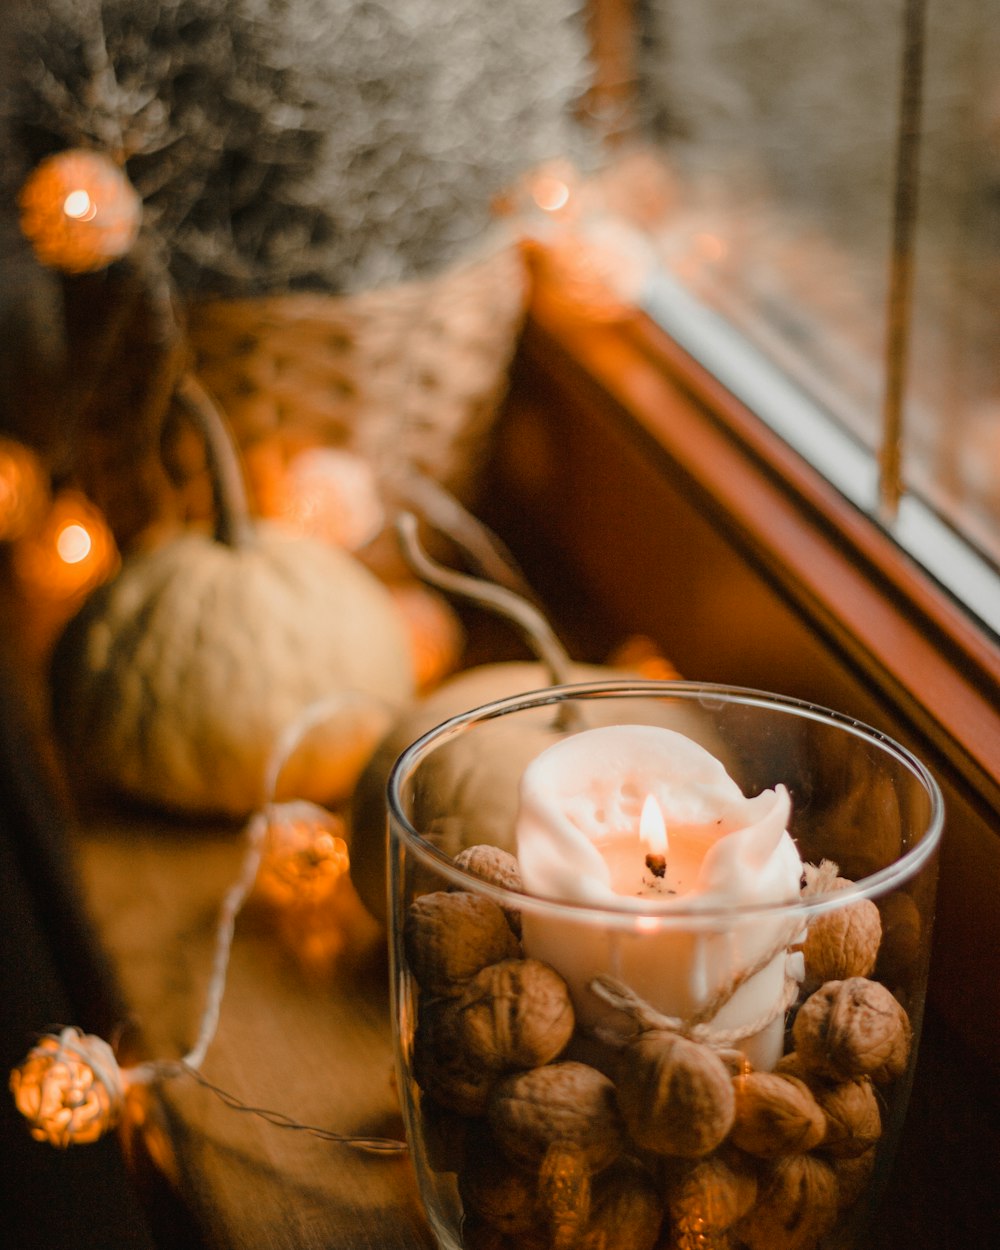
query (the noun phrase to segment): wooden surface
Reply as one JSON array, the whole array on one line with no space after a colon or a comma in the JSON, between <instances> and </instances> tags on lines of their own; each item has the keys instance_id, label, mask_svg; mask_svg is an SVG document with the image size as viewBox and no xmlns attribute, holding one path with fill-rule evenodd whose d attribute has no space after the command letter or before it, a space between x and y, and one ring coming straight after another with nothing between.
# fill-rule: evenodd
<instances>
[{"instance_id":1,"label":"wooden surface","mask_svg":"<svg viewBox=\"0 0 1000 1250\"><path fill-rule=\"evenodd\" d=\"M202 1069L207 1078L244 1103L278 1111L300 1122L347 1134L403 1135L394 1090L384 939L348 888L339 894L329 924L292 931L287 920L251 899L238 920L219 1028ZM420 1212L408 1157L380 1157L274 1125L229 1107L188 1076L162 1084L149 1110L144 1141L178 1198L175 1234L188 1218L211 1250L320 1250L425 1250L433 1244ZM117 967L132 1019L124 1021L126 1050L141 1050L140 1058L176 1058L189 1048L196 1034L209 975L219 901L238 872L245 844L240 830L198 829L143 818L95 817L88 819L79 838L85 892L101 936ZM167 1228L165 1244L181 1246Z\"/></svg>"}]
</instances>

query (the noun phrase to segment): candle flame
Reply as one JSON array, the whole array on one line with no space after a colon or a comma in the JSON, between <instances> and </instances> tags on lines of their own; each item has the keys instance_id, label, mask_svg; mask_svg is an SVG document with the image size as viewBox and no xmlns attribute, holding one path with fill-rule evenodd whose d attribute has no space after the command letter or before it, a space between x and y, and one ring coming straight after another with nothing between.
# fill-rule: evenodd
<instances>
[{"instance_id":1,"label":"candle flame","mask_svg":"<svg viewBox=\"0 0 1000 1250\"><path fill-rule=\"evenodd\" d=\"M663 814L654 796L650 794L646 798L640 815L639 834L641 843L651 854L665 856L668 849L668 839Z\"/></svg>"}]
</instances>

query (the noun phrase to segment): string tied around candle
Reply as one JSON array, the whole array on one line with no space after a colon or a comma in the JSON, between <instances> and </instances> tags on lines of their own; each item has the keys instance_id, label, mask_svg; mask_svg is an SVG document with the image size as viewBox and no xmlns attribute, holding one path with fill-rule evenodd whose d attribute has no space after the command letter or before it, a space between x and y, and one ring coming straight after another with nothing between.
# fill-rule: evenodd
<instances>
[{"instance_id":1,"label":"string tied around candle","mask_svg":"<svg viewBox=\"0 0 1000 1250\"><path fill-rule=\"evenodd\" d=\"M742 1042L759 1033L784 1014L795 1001L799 991L799 981L786 973L782 992L769 1008L737 1028L723 1030L711 1023L739 989L783 954L792 953L799 948L798 938L803 928L801 918L794 918L758 959L731 977L697 1010L688 1017L668 1016L655 1009L623 981L608 974L600 974L589 983L589 989L611 1007L629 1017L640 1032L653 1029L673 1032L722 1052L730 1052ZM822 860L819 865L804 864L800 899L808 899L832 889L839 874L838 864L829 860ZM598 1026L594 1031L600 1039L613 1045L621 1045L624 1040L622 1033L611 1028Z\"/></svg>"}]
</instances>

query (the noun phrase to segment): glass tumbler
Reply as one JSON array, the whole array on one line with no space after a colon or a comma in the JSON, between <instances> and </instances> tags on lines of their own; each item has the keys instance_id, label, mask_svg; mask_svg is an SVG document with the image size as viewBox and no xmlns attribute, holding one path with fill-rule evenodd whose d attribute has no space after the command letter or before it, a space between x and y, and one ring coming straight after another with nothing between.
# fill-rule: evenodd
<instances>
[{"instance_id":1,"label":"glass tumbler","mask_svg":"<svg viewBox=\"0 0 1000 1250\"><path fill-rule=\"evenodd\" d=\"M836 712L774 694L696 683L620 680L544 689L471 710L426 733L399 756L389 781L389 893L393 1005L400 1096L421 1199L440 1247L503 1250L826 1250L864 1246L905 1115L923 1012L943 808L939 788L923 764L892 738ZM685 794L690 777L728 775L708 816L670 798L656 846L643 830L645 799L629 752L648 741L655 775L667 741L672 792ZM539 775L557 835L538 854L525 815L524 770L543 753L564 762ZM525 888L540 861L558 887ZM615 894L591 886L601 855ZM580 852L578 833L611 830ZM611 750L606 727L630 727Z\"/></svg>"}]
</instances>

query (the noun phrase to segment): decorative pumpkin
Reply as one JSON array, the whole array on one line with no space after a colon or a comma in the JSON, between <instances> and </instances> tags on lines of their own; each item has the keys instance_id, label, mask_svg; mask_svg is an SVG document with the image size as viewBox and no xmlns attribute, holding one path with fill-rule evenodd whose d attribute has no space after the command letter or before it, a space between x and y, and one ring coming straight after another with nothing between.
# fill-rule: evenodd
<instances>
[{"instance_id":1,"label":"decorative pumpkin","mask_svg":"<svg viewBox=\"0 0 1000 1250\"><path fill-rule=\"evenodd\" d=\"M434 562L419 544L414 516L404 512L397 517L396 526L405 557L413 572L439 589L470 599L518 624L541 662L501 662L468 669L452 677L402 715L379 746L361 776L354 793L350 825L352 879L359 896L376 920L386 920L385 843L386 784L394 763L403 750L423 734L453 716L500 699L553 685L641 676L634 667L572 663L544 616L531 602L508 587L465 576ZM556 734L572 731L550 708L541 707L519 717L515 726L504 719L478 727L473 739L462 734L423 764L421 793L433 792L433 814L422 820L418 797L412 817L423 835L451 857L470 845L490 844L512 852L519 779L527 763L550 744ZM635 700L629 713L683 731L695 733L694 718L682 709ZM588 728L616 720L615 702L599 700L578 709Z\"/></svg>"},{"instance_id":2,"label":"decorative pumpkin","mask_svg":"<svg viewBox=\"0 0 1000 1250\"><path fill-rule=\"evenodd\" d=\"M189 532L125 560L118 576L94 593L58 642L52 668L56 720L70 763L79 760L92 780L163 807L193 813L243 815L271 797L268 776L281 736L319 700L333 700L330 714L309 733L310 767L285 770L295 778L295 797L327 804L345 797L395 712L412 696L413 679L407 634L387 588L349 553L249 522L231 444L224 436L219 413L191 378L183 382L180 397L204 427L217 490L217 536Z\"/></svg>"},{"instance_id":3,"label":"decorative pumpkin","mask_svg":"<svg viewBox=\"0 0 1000 1250\"><path fill-rule=\"evenodd\" d=\"M552 673L545 664L514 661L483 665L458 673L402 716L379 745L357 783L351 808L350 843L352 882L365 905L376 919L386 920L385 837L386 789L389 773L401 752L426 732L455 715L493 701L552 685ZM438 821L420 832L451 857L467 846L488 843L511 851L518 782L525 765L552 742L557 729L550 708L529 714L537 719L537 727L528 733L524 719L515 728L501 721L477 730L475 752L468 738L458 738L423 767L434 768L435 807L442 807L442 796L452 795L447 822ZM598 665L573 664L565 675L565 680L583 682L629 675Z\"/></svg>"}]
</instances>

